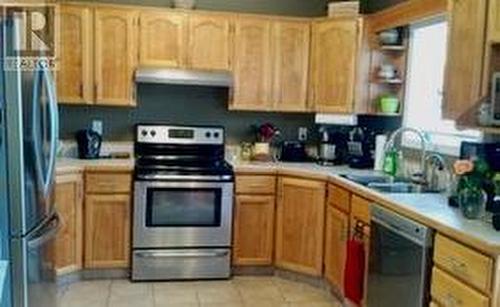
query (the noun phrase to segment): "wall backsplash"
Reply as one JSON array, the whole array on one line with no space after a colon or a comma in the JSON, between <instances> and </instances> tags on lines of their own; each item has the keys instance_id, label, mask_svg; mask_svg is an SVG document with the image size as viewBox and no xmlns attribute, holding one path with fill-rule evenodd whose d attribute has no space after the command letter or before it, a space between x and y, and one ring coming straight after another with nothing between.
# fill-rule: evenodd
<instances>
[{"instance_id":1,"label":"wall backsplash","mask_svg":"<svg viewBox=\"0 0 500 307\"><path fill-rule=\"evenodd\" d=\"M143 84L138 86L138 100L136 108L128 108L67 106L63 105L60 107L61 127L61 139L72 139L76 131L90 126L93 119L103 120L104 126L104 139L110 141L133 141L133 124L144 122L149 123L171 123L191 125L222 125L226 127L228 143L235 144L244 141L253 141L254 137L250 128L251 124L258 124L266 122L271 122L281 129L284 139L296 139L298 127L314 128L314 114L294 114L227 111L228 89L206 87L197 87Z\"/></svg>"}]
</instances>

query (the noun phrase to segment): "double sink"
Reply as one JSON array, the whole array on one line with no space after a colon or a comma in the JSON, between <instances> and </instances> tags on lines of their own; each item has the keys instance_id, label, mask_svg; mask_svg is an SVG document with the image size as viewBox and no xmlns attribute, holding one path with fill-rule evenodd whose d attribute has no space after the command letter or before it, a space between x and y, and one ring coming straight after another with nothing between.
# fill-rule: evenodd
<instances>
[{"instance_id":1,"label":"double sink","mask_svg":"<svg viewBox=\"0 0 500 307\"><path fill-rule=\"evenodd\" d=\"M409 181L404 179L396 178L384 175L351 175L345 174L340 176L341 177L362 185L379 192L384 193L408 193L412 194L429 193L439 193L439 191L434 190L430 189L423 185L413 183Z\"/></svg>"}]
</instances>

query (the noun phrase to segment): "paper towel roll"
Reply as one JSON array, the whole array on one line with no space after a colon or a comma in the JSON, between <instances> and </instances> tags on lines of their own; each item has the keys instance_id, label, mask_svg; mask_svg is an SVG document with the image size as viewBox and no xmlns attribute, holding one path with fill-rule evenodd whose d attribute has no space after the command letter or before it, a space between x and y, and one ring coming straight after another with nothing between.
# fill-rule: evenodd
<instances>
[{"instance_id":1,"label":"paper towel roll","mask_svg":"<svg viewBox=\"0 0 500 307\"><path fill-rule=\"evenodd\" d=\"M383 134L381 134L376 136L375 143L375 164L374 169L377 171L381 171L383 170L384 158L384 151L387 141L387 135Z\"/></svg>"}]
</instances>

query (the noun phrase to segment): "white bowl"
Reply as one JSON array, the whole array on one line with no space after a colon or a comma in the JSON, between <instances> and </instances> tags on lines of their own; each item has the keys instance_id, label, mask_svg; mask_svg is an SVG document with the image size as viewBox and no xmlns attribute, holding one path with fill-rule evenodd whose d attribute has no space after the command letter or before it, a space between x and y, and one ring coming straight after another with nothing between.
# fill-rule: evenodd
<instances>
[{"instance_id":1,"label":"white bowl","mask_svg":"<svg viewBox=\"0 0 500 307\"><path fill-rule=\"evenodd\" d=\"M188 9L192 9L194 8L196 4L196 0L174 0L174 6L175 8Z\"/></svg>"}]
</instances>

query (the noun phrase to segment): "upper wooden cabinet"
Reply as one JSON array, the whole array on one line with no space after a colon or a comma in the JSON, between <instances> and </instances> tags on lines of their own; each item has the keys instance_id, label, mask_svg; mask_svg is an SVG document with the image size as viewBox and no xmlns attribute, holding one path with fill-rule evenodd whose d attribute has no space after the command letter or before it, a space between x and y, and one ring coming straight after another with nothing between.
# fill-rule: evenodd
<instances>
[{"instance_id":1,"label":"upper wooden cabinet","mask_svg":"<svg viewBox=\"0 0 500 307\"><path fill-rule=\"evenodd\" d=\"M96 104L103 105L126 106L134 106L136 102L135 99L135 86L133 78L137 64L138 30L138 12L131 9L123 9L99 7L95 9L95 70Z\"/></svg>"},{"instance_id":2,"label":"upper wooden cabinet","mask_svg":"<svg viewBox=\"0 0 500 307\"><path fill-rule=\"evenodd\" d=\"M358 19L348 18L338 18L315 22L314 21L312 31L311 85L312 91L311 96L314 106L315 111L323 113L349 113L353 111L354 105L354 96L356 80L356 67L358 36Z\"/></svg>"},{"instance_id":3,"label":"upper wooden cabinet","mask_svg":"<svg viewBox=\"0 0 500 307\"><path fill-rule=\"evenodd\" d=\"M229 108L241 110L272 110L273 106L271 98L271 70L272 65L271 56L271 28L272 24L270 20L266 18L239 16L235 24L234 51L234 65L233 69L235 81L234 90L234 97Z\"/></svg>"},{"instance_id":4,"label":"upper wooden cabinet","mask_svg":"<svg viewBox=\"0 0 500 307\"><path fill-rule=\"evenodd\" d=\"M272 60L274 64L273 81L273 93L274 109L281 111L307 111L308 85L309 61L310 39L310 22L306 21L278 21L273 24L272 42L274 47Z\"/></svg>"},{"instance_id":5,"label":"upper wooden cabinet","mask_svg":"<svg viewBox=\"0 0 500 307\"><path fill-rule=\"evenodd\" d=\"M487 0L462 0L458 1L449 1L449 36L444 93L444 117L452 119L458 119L467 112L472 112L471 108L475 106L481 95L481 86L483 71L483 60L485 49L486 11Z\"/></svg>"},{"instance_id":6,"label":"upper wooden cabinet","mask_svg":"<svg viewBox=\"0 0 500 307\"><path fill-rule=\"evenodd\" d=\"M80 173L75 174L59 175L56 177L55 200L56 209L61 218L61 229L56 238L54 246L55 265L58 274L63 274L82 269L83 253L83 227L82 223L83 215L83 181Z\"/></svg>"},{"instance_id":7,"label":"upper wooden cabinet","mask_svg":"<svg viewBox=\"0 0 500 307\"><path fill-rule=\"evenodd\" d=\"M488 28L488 38L490 42L495 43L500 43L500 1L498 0L490 0L489 2L489 6L488 13L489 11Z\"/></svg>"},{"instance_id":8,"label":"upper wooden cabinet","mask_svg":"<svg viewBox=\"0 0 500 307\"><path fill-rule=\"evenodd\" d=\"M232 17L228 15L204 14L194 14L189 16L189 30L188 38L189 42L188 55L188 66L199 69L229 70L231 67L232 38L231 37Z\"/></svg>"},{"instance_id":9,"label":"upper wooden cabinet","mask_svg":"<svg viewBox=\"0 0 500 307\"><path fill-rule=\"evenodd\" d=\"M177 67L181 67L185 65L186 61L187 41L187 15L181 13L177 13L165 11L143 11L140 15L140 65Z\"/></svg>"},{"instance_id":10,"label":"upper wooden cabinet","mask_svg":"<svg viewBox=\"0 0 500 307\"><path fill-rule=\"evenodd\" d=\"M326 185L325 182L287 177L281 177L278 181L278 192L276 228L276 240L275 255L276 266L287 269L314 276L321 276L323 267L324 220Z\"/></svg>"},{"instance_id":11,"label":"upper wooden cabinet","mask_svg":"<svg viewBox=\"0 0 500 307\"><path fill-rule=\"evenodd\" d=\"M93 57L92 46L93 36L92 9L88 7L65 5L60 8L60 22L61 26L60 30L59 67L57 74L57 81L58 99L60 103L71 104L83 104L92 103L93 99Z\"/></svg>"}]
</instances>

